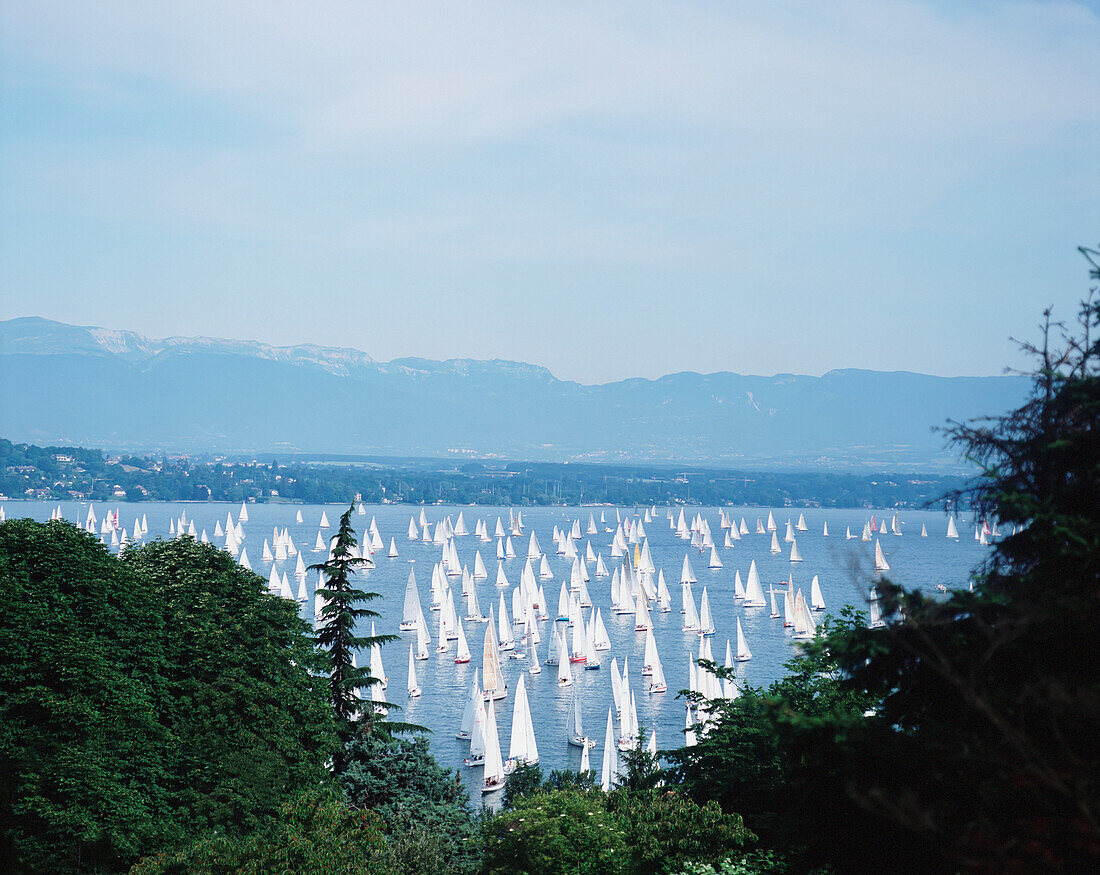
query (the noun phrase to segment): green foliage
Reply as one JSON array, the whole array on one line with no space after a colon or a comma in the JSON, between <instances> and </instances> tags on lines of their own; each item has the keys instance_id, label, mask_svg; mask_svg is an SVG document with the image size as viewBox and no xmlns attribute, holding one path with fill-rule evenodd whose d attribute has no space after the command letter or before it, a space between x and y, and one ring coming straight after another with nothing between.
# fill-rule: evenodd
<instances>
[{"instance_id":1,"label":"green foliage","mask_svg":"<svg viewBox=\"0 0 1100 875\"><path fill-rule=\"evenodd\" d=\"M468 805L468 796L457 774L443 769L430 754L427 741L422 737L407 739L391 737L377 726L359 731L347 746L345 766L340 778L349 805L374 810L382 819L387 837L386 858L388 871L404 873L455 873L476 871L480 855L477 827Z\"/></svg>"},{"instance_id":2,"label":"green foliage","mask_svg":"<svg viewBox=\"0 0 1100 875\"><path fill-rule=\"evenodd\" d=\"M753 830L770 843L796 847L805 840L801 820L791 815L808 795L800 781L814 782L815 761L785 745L792 728L858 724L875 700L871 695L845 684L836 649L828 643L865 628L864 614L845 607L838 618L826 617L819 626L820 638L804 643L800 653L786 663L784 675L765 690L746 686L736 700L713 700L706 703L712 718L705 731L698 731L696 745L662 752L671 767L665 779L700 802L715 801L725 810L741 812ZM733 672L718 665L707 664L721 678Z\"/></svg>"},{"instance_id":3,"label":"green foliage","mask_svg":"<svg viewBox=\"0 0 1100 875\"><path fill-rule=\"evenodd\" d=\"M928 866L1039 869L1100 867L1100 753L1094 740L1100 720L1100 667L1094 634L1100 617L1100 345L1096 340L1100 306L1091 301L1082 308L1080 333L1054 338L1048 314L1040 346L1024 346L1038 358L1032 395L1023 407L1004 416L949 428L949 437L985 471L965 495L1017 532L995 545L973 592L959 591L941 601L885 583L880 588L893 621L881 630L857 630L832 642L849 688L869 691L882 701L878 715L853 735L836 731L837 762L849 769L845 793L874 818L875 830L890 830L890 843L917 849ZM797 739L800 751L809 751L821 734Z\"/></svg>"},{"instance_id":4,"label":"green foliage","mask_svg":"<svg viewBox=\"0 0 1100 875\"><path fill-rule=\"evenodd\" d=\"M359 636L354 632L359 621L379 617L378 612L356 606L380 597L378 593L366 591L352 587L351 577L359 570L373 567L373 561L355 554L358 543L350 520L356 509L353 503L341 517L329 560L308 567L320 571L326 583L316 591L324 598L316 644L325 652L325 665L329 673L330 699L342 742L347 743L355 732L355 724L362 713L369 724L378 714L373 706L364 708L361 691L381 683L381 679L371 677L369 663L357 668L353 663L354 651L399 639L396 635ZM342 749L334 758L334 769L338 774L342 771L344 754Z\"/></svg>"},{"instance_id":5,"label":"green foliage","mask_svg":"<svg viewBox=\"0 0 1100 875\"><path fill-rule=\"evenodd\" d=\"M0 525L0 749L0 851L3 871L115 871L152 850L176 847L209 830L235 836L270 824L281 803L318 784L325 776L324 762L336 747L326 695L308 672L317 663L308 628L298 617L295 607L265 593L264 582L219 550L184 539L132 549L122 561L110 555L95 538L66 523L17 520Z\"/></svg>"},{"instance_id":6,"label":"green foliage","mask_svg":"<svg viewBox=\"0 0 1100 875\"><path fill-rule=\"evenodd\" d=\"M334 795L313 793L282 806L278 821L243 838L233 839L222 837L204 839L176 854L162 854L144 859L131 869L131 875L258 875L262 873L295 873L299 875L353 875L391 872L384 862L384 842L377 816L369 812L348 810Z\"/></svg>"},{"instance_id":7,"label":"green foliage","mask_svg":"<svg viewBox=\"0 0 1100 875\"><path fill-rule=\"evenodd\" d=\"M756 873L771 873L771 875L784 875L792 870L788 862L783 856L772 851L754 850L738 856L729 858L713 865L709 863L687 863L676 875L756 875Z\"/></svg>"},{"instance_id":8,"label":"green foliage","mask_svg":"<svg viewBox=\"0 0 1100 875\"><path fill-rule=\"evenodd\" d=\"M719 862L756 837L745 828L741 815L724 813L716 802L698 803L676 790L653 790L635 791L621 789L608 795L608 806L629 837L629 847L632 860L630 871L640 873L672 872L686 861Z\"/></svg>"},{"instance_id":9,"label":"green foliage","mask_svg":"<svg viewBox=\"0 0 1100 875\"><path fill-rule=\"evenodd\" d=\"M213 827L234 834L250 830L272 817L285 799L294 797L325 778L325 763L335 752L333 726L323 686L311 672L319 667L308 624L299 617L296 603L268 595L264 579L242 568L227 552L182 537L129 550L121 563L143 580L160 605L167 634L159 643L163 657L160 717L167 730L165 786L170 790L177 818L191 836Z\"/></svg>"},{"instance_id":10,"label":"green foliage","mask_svg":"<svg viewBox=\"0 0 1100 875\"><path fill-rule=\"evenodd\" d=\"M160 722L164 657L158 645L166 632L155 594L137 574L114 559L96 539L61 521L42 525L29 520L8 520L0 528L0 870L68 871L115 867L157 844L180 836L169 818L163 755L167 732Z\"/></svg>"},{"instance_id":11,"label":"green foliage","mask_svg":"<svg viewBox=\"0 0 1100 875\"><path fill-rule=\"evenodd\" d=\"M513 800L513 807L486 821L484 828L484 873L563 873L600 873L606 875L630 872L629 833L608 809L605 795L600 790L563 790L535 793Z\"/></svg>"},{"instance_id":12,"label":"green foliage","mask_svg":"<svg viewBox=\"0 0 1100 875\"><path fill-rule=\"evenodd\" d=\"M1100 668L1094 633L1100 620L1100 440L1100 304L1084 306L1078 336L1064 335L1056 351L1048 317L1040 346L1026 347L1038 357L1033 394L1023 407L1001 417L950 427L949 436L984 472L955 502L969 501L1016 531L993 547L972 592L959 589L943 600L879 580L886 627L868 630L854 613L827 629L767 692L749 690L733 703L713 703L714 722L694 748L669 753L674 778L697 799L714 799L745 814L747 822L799 869L827 863L843 871L985 871L1095 870L1100 867L1100 751L1095 742L1100 716Z\"/></svg>"},{"instance_id":13,"label":"green foliage","mask_svg":"<svg viewBox=\"0 0 1100 875\"><path fill-rule=\"evenodd\" d=\"M589 872L654 873L672 872L689 861L720 862L755 839L737 814L725 814L714 801L700 805L680 792L664 788L640 790L619 789L607 794L591 786L575 786L589 777L555 772L558 777L538 784L536 769L529 767L522 775L523 792L513 792L505 808L485 823L485 872L576 873Z\"/></svg>"}]
</instances>

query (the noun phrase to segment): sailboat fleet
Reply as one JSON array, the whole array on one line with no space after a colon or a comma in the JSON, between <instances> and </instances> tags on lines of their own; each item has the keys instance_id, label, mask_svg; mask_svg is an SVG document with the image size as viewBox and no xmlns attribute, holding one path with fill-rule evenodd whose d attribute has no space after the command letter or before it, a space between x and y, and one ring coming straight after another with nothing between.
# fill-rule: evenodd
<instances>
[{"instance_id":1,"label":"sailboat fleet","mask_svg":"<svg viewBox=\"0 0 1100 875\"><path fill-rule=\"evenodd\" d=\"M522 763L539 762L538 744L579 748L583 768L602 739L584 733L584 702L602 714L608 682L612 691L598 779L603 787L615 786L623 751L656 745L655 720L672 703L664 658L674 657L672 690L686 688L704 697L684 713L685 743L707 731L707 699L737 698L739 680L754 661L753 647L776 635L798 642L813 638L826 605L825 590L832 568L802 513L783 519L773 511L754 519L720 508L717 523L696 511L649 508L634 513L608 508L563 519L536 532L516 510L467 521L464 511L432 520L423 508L384 537L376 517L362 529L356 553L369 569L400 568L405 581L397 630L408 638L407 694L410 708L423 709L442 671L461 671L463 693L455 698L453 732L469 746L467 764L482 770L478 779L486 795L502 789L507 775ZM168 520L168 534L214 544L266 579L270 594L295 602L308 619L323 623L326 604L324 578L306 570L331 551L332 528L325 510L315 517L315 538L297 510L294 523L246 537L248 504L203 528L185 510ZM905 523L895 514L832 526L866 556L876 574L889 573ZM124 523L119 508L98 510L90 505L77 524L120 551L149 538L148 511ZM380 646L361 654L380 683L370 686L377 704L388 683ZM563 700L566 725L557 727L536 719L542 698ZM983 545L1001 536L993 522L978 520L974 540ZM873 628L885 623L873 588L866 608ZM650 540L663 514L672 544ZM946 539L960 540L955 515L946 521ZM724 678L715 674L713 649L721 655L724 639ZM668 584L678 567L680 595L675 605ZM689 642L686 675L680 648ZM919 538L929 538L928 523L920 524ZM813 531L829 538L827 521ZM51 511L51 519L64 518L60 505ZM367 517L369 510L360 503L357 516ZM509 721L503 736L497 721Z\"/></svg>"}]
</instances>

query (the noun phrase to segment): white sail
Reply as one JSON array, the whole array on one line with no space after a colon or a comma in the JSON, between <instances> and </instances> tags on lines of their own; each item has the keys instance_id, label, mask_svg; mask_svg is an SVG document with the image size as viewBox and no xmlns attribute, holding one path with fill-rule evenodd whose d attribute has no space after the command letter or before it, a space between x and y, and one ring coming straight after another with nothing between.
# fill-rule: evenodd
<instances>
[{"instance_id":1,"label":"white sail","mask_svg":"<svg viewBox=\"0 0 1100 875\"><path fill-rule=\"evenodd\" d=\"M699 623L700 619L697 612L690 583L682 583L682 596L683 612L685 616L683 628L686 631L697 631L699 628Z\"/></svg>"},{"instance_id":2,"label":"white sail","mask_svg":"<svg viewBox=\"0 0 1100 875\"><path fill-rule=\"evenodd\" d=\"M823 537L828 537L829 533L827 521L823 524Z\"/></svg>"},{"instance_id":3,"label":"white sail","mask_svg":"<svg viewBox=\"0 0 1100 875\"><path fill-rule=\"evenodd\" d=\"M388 558L398 558L398 552L396 546L395 539L391 537L391 539L388 554Z\"/></svg>"},{"instance_id":4,"label":"white sail","mask_svg":"<svg viewBox=\"0 0 1100 875\"><path fill-rule=\"evenodd\" d=\"M949 517L947 533L946 537L950 539L959 540L959 534L956 526L954 517Z\"/></svg>"},{"instance_id":5,"label":"white sail","mask_svg":"<svg viewBox=\"0 0 1100 875\"><path fill-rule=\"evenodd\" d=\"M875 545L875 571L886 571L890 569L890 567L881 548L880 542L876 538Z\"/></svg>"},{"instance_id":6,"label":"white sail","mask_svg":"<svg viewBox=\"0 0 1100 875\"><path fill-rule=\"evenodd\" d=\"M693 583L698 581L694 574L688 555L686 553L685 555L680 579L681 583Z\"/></svg>"},{"instance_id":7,"label":"white sail","mask_svg":"<svg viewBox=\"0 0 1100 875\"><path fill-rule=\"evenodd\" d=\"M504 698L507 693L500 666L500 660L498 651L493 609L490 607L490 620L485 632L483 651L483 691L486 699L497 699Z\"/></svg>"},{"instance_id":8,"label":"white sail","mask_svg":"<svg viewBox=\"0 0 1100 875\"><path fill-rule=\"evenodd\" d=\"M635 631L642 631L651 630L652 624L648 609L647 601L644 596L640 594L636 601L635 620Z\"/></svg>"},{"instance_id":9,"label":"white sail","mask_svg":"<svg viewBox=\"0 0 1100 875\"><path fill-rule=\"evenodd\" d=\"M321 519L319 524L320 528L326 528L331 527L327 517L325 511L322 511Z\"/></svg>"},{"instance_id":10,"label":"white sail","mask_svg":"<svg viewBox=\"0 0 1100 875\"><path fill-rule=\"evenodd\" d=\"M745 594L744 605L747 607L764 607L766 603L758 571L755 560L751 560Z\"/></svg>"},{"instance_id":11,"label":"white sail","mask_svg":"<svg viewBox=\"0 0 1100 875\"><path fill-rule=\"evenodd\" d=\"M412 699L420 696L422 691L418 685L415 671L414 658L414 649L410 644L408 670L408 685L407 683L408 695Z\"/></svg>"},{"instance_id":12,"label":"white sail","mask_svg":"<svg viewBox=\"0 0 1100 875\"><path fill-rule=\"evenodd\" d=\"M505 776L503 760L501 755L494 703L491 699L488 703L485 725L485 753L482 792L487 793L501 790L504 785Z\"/></svg>"},{"instance_id":13,"label":"white sail","mask_svg":"<svg viewBox=\"0 0 1100 875\"><path fill-rule=\"evenodd\" d=\"M512 650L515 643L511 623L508 617L507 608L503 591L500 595L499 605L498 626L499 644L500 650L505 651Z\"/></svg>"},{"instance_id":14,"label":"white sail","mask_svg":"<svg viewBox=\"0 0 1100 875\"><path fill-rule=\"evenodd\" d=\"M416 628L417 636L417 658L423 660L428 659L431 640L426 621L422 609L418 615Z\"/></svg>"},{"instance_id":15,"label":"white sail","mask_svg":"<svg viewBox=\"0 0 1100 875\"><path fill-rule=\"evenodd\" d=\"M792 538L791 544L791 548L789 560L791 562L802 562L803 560L797 544L796 540Z\"/></svg>"},{"instance_id":16,"label":"white sail","mask_svg":"<svg viewBox=\"0 0 1100 875\"><path fill-rule=\"evenodd\" d=\"M826 606L822 593L818 576L814 575L811 585L811 606L814 611L824 611Z\"/></svg>"},{"instance_id":17,"label":"white sail","mask_svg":"<svg viewBox=\"0 0 1100 875\"><path fill-rule=\"evenodd\" d=\"M618 771L617 754L617 748L615 742L612 709L609 708L606 727L600 786L604 792L610 792L615 783Z\"/></svg>"},{"instance_id":18,"label":"white sail","mask_svg":"<svg viewBox=\"0 0 1100 875\"><path fill-rule=\"evenodd\" d=\"M710 557L708 567L712 569L723 568L723 564L717 553L716 547L711 546Z\"/></svg>"},{"instance_id":19,"label":"white sail","mask_svg":"<svg viewBox=\"0 0 1100 875\"><path fill-rule=\"evenodd\" d=\"M421 612L421 605L416 585L415 573L411 568L407 583L403 607L402 621L399 627L400 631L415 631L417 620Z\"/></svg>"},{"instance_id":20,"label":"white sail","mask_svg":"<svg viewBox=\"0 0 1100 875\"><path fill-rule=\"evenodd\" d=\"M784 542L790 543L795 540L794 531L790 519L786 520L786 530L784 538Z\"/></svg>"},{"instance_id":21,"label":"white sail","mask_svg":"<svg viewBox=\"0 0 1100 875\"><path fill-rule=\"evenodd\" d=\"M795 614L794 639L799 640L805 640L814 637L816 633L815 624L801 590L799 590L795 598Z\"/></svg>"},{"instance_id":22,"label":"white sail","mask_svg":"<svg viewBox=\"0 0 1100 875\"><path fill-rule=\"evenodd\" d=\"M808 527L805 520L804 514L800 513L798 521L795 528L800 531L808 531Z\"/></svg>"},{"instance_id":23,"label":"white sail","mask_svg":"<svg viewBox=\"0 0 1100 875\"><path fill-rule=\"evenodd\" d=\"M564 634L559 638L558 661L558 683L559 687L568 686L572 685L573 679L569 657L567 651Z\"/></svg>"},{"instance_id":24,"label":"white sail","mask_svg":"<svg viewBox=\"0 0 1100 875\"><path fill-rule=\"evenodd\" d=\"M470 662L472 655L461 622L456 624L456 629L458 634L456 655L454 661L457 665Z\"/></svg>"},{"instance_id":25,"label":"white sail","mask_svg":"<svg viewBox=\"0 0 1100 875\"><path fill-rule=\"evenodd\" d=\"M923 522L922 525L920 537L925 538L927 538L927 531L926 526Z\"/></svg>"},{"instance_id":26,"label":"white sail","mask_svg":"<svg viewBox=\"0 0 1100 875\"><path fill-rule=\"evenodd\" d=\"M662 693L667 691L667 685L663 669L658 652L654 642L653 660L650 666L651 671L648 692L653 693Z\"/></svg>"},{"instance_id":27,"label":"white sail","mask_svg":"<svg viewBox=\"0 0 1100 875\"><path fill-rule=\"evenodd\" d=\"M479 681L478 669L475 668L474 678L470 694L467 699L459 729L456 734L456 738L467 740L471 739L474 722L474 717L477 707L482 704L482 699Z\"/></svg>"},{"instance_id":28,"label":"white sail","mask_svg":"<svg viewBox=\"0 0 1100 875\"><path fill-rule=\"evenodd\" d=\"M595 650L602 651L610 650L611 646L610 639L602 618L601 608L597 608L593 622L594 631L593 638L593 645Z\"/></svg>"},{"instance_id":29,"label":"white sail","mask_svg":"<svg viewBox=\"0 0 1100 875\"><path fill-rule=\"evenodd\" d=\"M777 535L777 534L774 530L772 533L770 552L774 555L781 553L782 551Z\"/></svg>"},{"instance_id":30,"label":"white sail","mask_svg":"<svg viewBox=\"0 0 1100 875\"><path fill-rule=\"evenodd\" d=\"M740 618L737 618L736 628L737 630L737 646L736 661L747 661L752 658L752 654L747 644L741 623Z\"/></svg>"},{"instance_id":31,"label":"white sail","mask_svg":"<svg viewBox=\"0 0 1100 875\"><path fill-rule=\"evenodd\" d=\"M766 527L766 531L771 532L776 532L777 526L772 512L769 510L768 517Z\"/></svg>"},{"instance_id":32,"label":"white sail","mask_svg":"<svg viewBox=\"0 0 1100 875\"><path fill-rule=\"evenodd\" d=\"M700 634L705 635L711 635L715 633L715 628L710 606L708 594L706 586L704 586L702 592L700 603L699 630Z\"/></svg>"},{"instance_id":33,"label":"white sail","mask_svg":"<svg viewBox=\"0 0 1100 875\"><path fill-rule=\"evenodd\" d=\"M525 678L521 675L518 682L515 700L513 707L513 718L511 727L508 762L505 766L505 772L509 773L520 763L536 764L539 758L534 734L533 723L525 687Z\"/></svg>"}]
</instances>

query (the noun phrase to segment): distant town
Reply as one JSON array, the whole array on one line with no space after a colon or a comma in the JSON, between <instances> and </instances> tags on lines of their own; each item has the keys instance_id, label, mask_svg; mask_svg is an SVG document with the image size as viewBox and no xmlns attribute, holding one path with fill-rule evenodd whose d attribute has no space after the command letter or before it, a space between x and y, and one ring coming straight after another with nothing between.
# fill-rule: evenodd
<instances>
[{"instance_id":1,"label":"distant town","mask_svg":"<svg viewBox=\"0 0 1100 875\"><path fill-rule=\"evenodd\" d=\"M439 459L396 459L344 456L230 458L221 456L117 455L80 447L41 447L0 439L0 499L103 501L198 501L320 503L344 502L355 496L368 503L439 504L517 506L600 504L624 506L654 504L828 507L939 507L943 494L964 484L960 476L888 473L875 474L745 471L701 467L680 469L646 466Z\"/></svg>"}]
</instances>

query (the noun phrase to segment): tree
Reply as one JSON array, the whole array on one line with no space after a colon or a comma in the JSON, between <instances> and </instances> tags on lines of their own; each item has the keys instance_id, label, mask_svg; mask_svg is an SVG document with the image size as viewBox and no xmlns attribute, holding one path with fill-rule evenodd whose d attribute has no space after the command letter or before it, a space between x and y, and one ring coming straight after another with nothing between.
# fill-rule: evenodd
<instances>
[{"instance_id":1,"label":"tree","mask_svg":"<svg viewBox=\"0 0 1100 875\"><path fill-rule=\"evenodd\" d=\"M566 789L536 793L516 799L511 808L486 821L483 833L485 845L483 871L487 873L600 873L606 875L630 872L629 834L608 810L605 794L598 790Z\"/></svg>"},{"instance_id":2,"label":"tree","mask_svg":"<svg viewBox=\"0 0 1100 875\"><path fill-rule=\"evenodd\" d=\"M371 809L381 817L387 838L386 857L388 871L406 873L456 873L476 871L480 860L480 847L476 824L468 805L468 795L457 774L442 768L432 756L425 738L405 739L392 737L385 730L386 724L375 724L370 731L359 731L348 746L341 782L347 802L355 808Z\"/></svg>"},{"instance_id":3,"label":"tree","mask_svg":"<svg viewBox=\"0 0 1100 875\"><path fill-rule=\"evenodd\" d=\"M164 623L156 604L157 597L132 570L120 564L95 538L62 521L43 525L30 520L10 520L0 525L0 870L69 872L84 869L117 869L141 853L183 835L172 823L164 780L163 746L167 733L159 719Z\"/></svg>"},{"instance_id":4,"label":"tree","mask_svg":"<svg viewBox=\"0 0 1100 875\"><path fill-rule=\"evenodd\" d=\"M120 561L92 536L67 523L20 520L0 524L0 861L2 871L118 871L148 852L177 847L210 832L234 839L271 824L283 802L323 782L336 739L325 689L312 678L317 658L308 627L298 616L296 606L267 593L264 581L221 551L186 538L133 548Z\"/></svg>"},{"instance_id":5,"label":"tree","mask_svg":"<svg viewBox=\"0 0 1100 875\"><path fill-rule=\"evenodd\" d=\"M390 871L384 863L385 845L377 815L370 812L349 810L330 790L305 795L282 806L278 820L242 838L208 837L179 852L161 854L143 859L131 869L131 875L225 875L229 873L293 872L297 875L379 875Z\"/></svg>"},{"instance_id":6,"label":"tree","mask_svg":"<svg viewBox=\"0 0 1100 875\"><path fill-rule=\"evenodd\" d=\"M157 703L162 722L169 732L165 742L168 776L165 780L176 817L190 836L212 828L232 835L243 834L273 819L282 803L317 785L326 776L325 762L337 750L334 726L323 685L315 675L320 663L308 623L300 618L296 603L271 595L263 578L241 567L231 555L188 537L128 549L122 563L140 578L158 605L167 632L160 643L164 657Z\"/></svg>"},{"instance_id":7,"label":"tree","mask_svg":"<svg viewBox=\"0 0 1100 875\"><path fill-rule=\"evenodd\" d=\"M381 679L371 677L369 664L357 667L353 663L353 651L398 639L396 635L359 636L355 631L359 621L381 617L376 611L356 606L380 597L379 593L363 591L352 586L351 577L360 569L373 567L373 560L354 554L358 543L350 520L355 510L353 503L341 517L328 560L308 567L322 573L326 585L317 589L324 600L316 643L326 653L325 666L329 673L330 698L342 744L333 759L334 771L338 774L343 771L344 757L343 746L350 741L363 708L360 691L381 683ZM366 711L369 722L374 720L376 712L373 706Z\"/></svg>"},{"instance_id":8,"label":"tree","mask_svg":"<svg viewBox=\"0 0 1100 875\"><path fill-rule=\"evenodd\" d=\"M1078 333L1070 335L1046 313L1039 345L1023 345L1037 360L1031 395L1022 407L1002 416L948 426L948 436L982 471L969 487L951 497L966 498L1013 533L994 546L971 592L961 588L942 601L883 581L879 588L889 621L884 629L850 629L823 642L837 657L845 689L870 693L880 704L862 721L788 719L782 745L827 787L833 811L861 818L875 838L848 833L817 841L820 853L851 867L881 865L883 848L914 870L976 869L993 871L1094 870L1100 867L1100 806L1097 799L1100 759L1095 730L1100 723L1100 658L1094 641L1100 614L1100 347L1095 338L1100 308L1092 297L1082 306Z\"/></svg>"}]
</instances>

